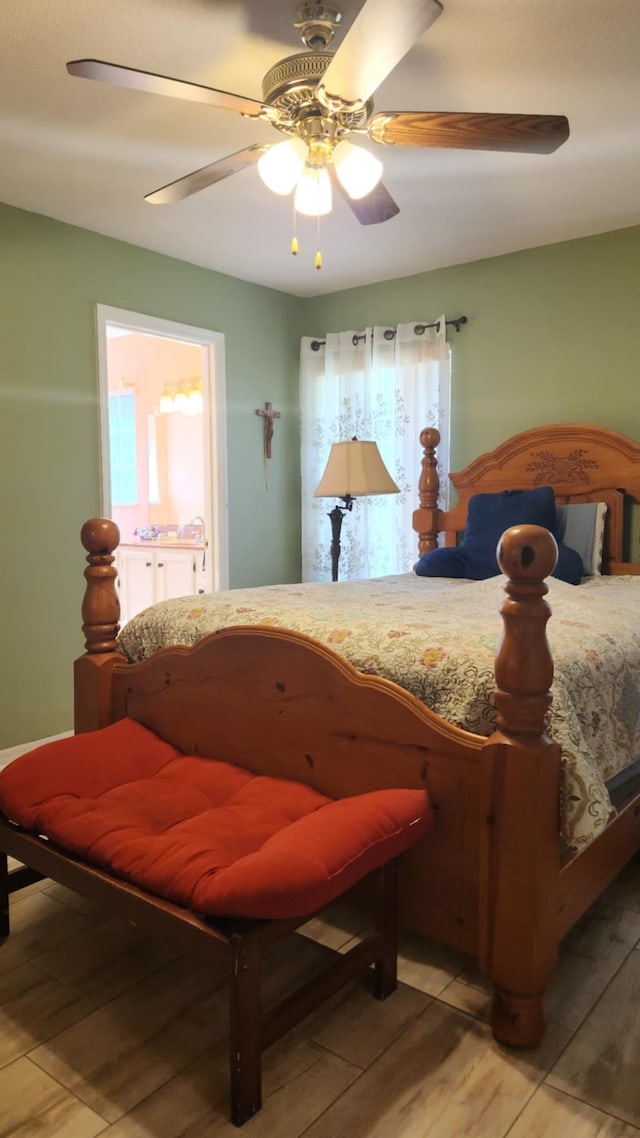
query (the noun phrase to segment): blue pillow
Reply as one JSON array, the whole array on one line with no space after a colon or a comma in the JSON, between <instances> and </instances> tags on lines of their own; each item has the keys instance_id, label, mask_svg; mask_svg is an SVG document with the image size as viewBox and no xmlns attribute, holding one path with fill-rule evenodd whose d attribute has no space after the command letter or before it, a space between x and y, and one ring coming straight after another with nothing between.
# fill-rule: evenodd
<instances>
[{"instance_id":1,"label":"blue pillow","mask_svg":"<svg viewBox=\"0 0 640 1138\"><path fill-rule=\"evenodd\" d=\"M558 547L558 560L552 576L567 583L574 585L579 585L584 575L584 567L582 559L579 553L575 550L556 538L556 542Z\"/></svg>"},{"instance_id":2,"label":"blue pillow","mask_svg":"<svg viewBox=\"0 0 640 1138\"><path fill-rule=\"evenodd\" d=\"M422 555L414 567L414 571L417 575L429 577L471 578L471 574L467 559L461 547L439 547Z\"/></svg>"},{"instance_id":3,"label":"blue pillow","mask_svg":"<svg viewBox=\"0 0 640 1138\"><path fill-rule=\"evenodd\" d=\"M455 548L441 548L425 553L415 565L416 575L462 577L479 580L498 575L500 571L496 556L498 541L506 529L513 525L532 524L543 526L556 536L556 508L553 487L548 486L524 491L517 490L473 495L469 501L466 530L461 545ZM582 561L578 553L559 542L558 563L553 575L572 584L579 584L583 573Z\"/></svg>"}]
</instances>

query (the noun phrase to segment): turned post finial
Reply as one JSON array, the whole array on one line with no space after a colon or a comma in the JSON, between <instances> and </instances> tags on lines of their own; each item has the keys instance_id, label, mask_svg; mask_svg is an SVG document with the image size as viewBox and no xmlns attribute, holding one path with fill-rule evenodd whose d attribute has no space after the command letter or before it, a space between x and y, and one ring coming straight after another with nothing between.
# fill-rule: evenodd
<instances>
[{"instance_id":1,"label":"turned post finial","mask_svg":"<svg viewBox=\"0 0 640 1138\"><path fill-rule=\"evenodd\" d=\"M504 630L495 661L497 728L511 736L541 736L545 734L547 714L552 700L550 689L553 677L553 661L546 635L546 627L551 611L545 599L548 589L544 579L552 573L557 561L558 552L555 540L549 531L540 526L518 525L507 530L498 543L497 556L499 566L508 579L505 589L507 597L501 608L504 624Z\"/></svg>"},{"instance_id":2,"label":"turned post finial","mask_svg":"<svg viewBox=\"0 0 640 1138\"><path fill-rule=\"evenodd\" d=\"M82 607L83 630L87 654L101 654L115 651L119 628L120 606L115 584L117 573L113 565L113 551L117 548L120 538L118 526L111 519L96 518L86 521L81 530L81 542L88 554L87 558L88 566L84 571L86 586Z\"/></svg>"},{"instance_id":3,"label":"turned post finial","mask_svg":"<svg viewBox=\"0 0 640 1138\"><path fill-rule=\"evenodd\" d=\"M420 442L423 449L423 457L421 461L421 470L418 487L419 508L414 515L414 528L418 529L420 554L436 548L438 543L438 504L440 485L437 463L437 448L440 442L440 432L435 428L424 428L420 434Z\"/></svg>"}]
</instances>

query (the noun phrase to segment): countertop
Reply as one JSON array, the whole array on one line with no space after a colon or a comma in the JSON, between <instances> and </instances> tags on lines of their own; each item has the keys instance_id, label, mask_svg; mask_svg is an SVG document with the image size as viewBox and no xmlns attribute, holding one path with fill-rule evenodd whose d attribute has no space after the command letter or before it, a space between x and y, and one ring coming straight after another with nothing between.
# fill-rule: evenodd
<instances>
[{"instance_id":1,"label":"countertop","mask_svg":"<svg viewBox=\"0 0 640 1138\"><path fill-rule=\"evenodd\" d=\"M151 549L189 549L202 550L207 548L207 542L202 540L198 541L193 539L152 539L146 540L139 539L131 541L122 541L118 544L120 548Z\"/></svg>"}]
</instances>

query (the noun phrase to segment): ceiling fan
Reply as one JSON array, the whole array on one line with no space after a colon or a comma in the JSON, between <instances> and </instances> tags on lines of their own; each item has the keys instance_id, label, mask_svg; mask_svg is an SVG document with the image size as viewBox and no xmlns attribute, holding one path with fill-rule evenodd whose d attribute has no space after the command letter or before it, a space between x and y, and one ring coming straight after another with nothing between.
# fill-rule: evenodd
<instances>
[{"instance_id":1,"label":"ceiling fan","mask_svg":"<svg viewBox=\"0 0 640 1138\"><path fill-rule=\"evenodd\" d=\"M322 3L304 2L298 8L294 23L307 50L279 60L262 79L263 101L198 84L98 60L83 59L67 62L69 74L148 92L199 102L269 123L289 139L276 144L255 143L176 180L145 196L153 204L174 203L256 163L264 182L279 194L296 190L295 210L315 216L331 210L331 186L340 190L358 221L365 225L383 222L397 214L400 209L380 180L383 164L368 150L349 141L354 135L387 146L452 148L543 153L551 153L569 137L569 125L565 116L551 115L406 111L373 113L372 95L421 35L442 14L441 0L403 0L402 4L389 6L389 0L366 0L336 53L327 50L341 19L341 12Z\"/></svg>"}]
</instances>

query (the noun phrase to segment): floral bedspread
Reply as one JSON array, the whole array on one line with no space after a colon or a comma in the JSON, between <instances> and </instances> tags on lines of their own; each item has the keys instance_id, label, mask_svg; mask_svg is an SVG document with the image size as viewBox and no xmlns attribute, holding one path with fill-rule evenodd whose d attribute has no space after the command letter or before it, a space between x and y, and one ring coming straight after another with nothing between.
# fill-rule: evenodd
<instances>
[{"instance_id":1,"label":"floral bedspread","mask_svg":"<svg viewBox=\"0 0 640 1138\"><path fill-rule=\"evenodd\" d=\"M169 644L192 644L219 627L240 624L269 624L302 631L327 644L361 670L394 680L448 721L482 735L491 733L496 713L492 700L494 659L502 629L499 613L505 579L498 577L479 582L421 578L408 574L374 580L248 588L161 602L132 619L120 634L120 649L130 661L140 660ZM549 731L562 747L564 759L563 832L569 852L582 848L605 826L613 811L605 782L640 756L640 620L640 577L597 577L577 587L550 580L548 597L553 613L547 627L555 668Z\"/></svg>"}]
</instances>

